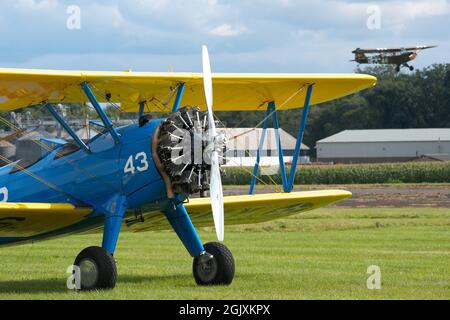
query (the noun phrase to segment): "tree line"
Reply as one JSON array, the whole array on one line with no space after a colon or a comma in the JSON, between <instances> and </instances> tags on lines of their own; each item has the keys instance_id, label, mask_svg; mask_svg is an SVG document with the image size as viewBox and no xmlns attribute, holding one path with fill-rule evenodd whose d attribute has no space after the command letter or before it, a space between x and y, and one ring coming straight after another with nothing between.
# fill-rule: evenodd
<instances>
[{"instance_id":1,"label":"tree line","mask_svg":"<svg viewBox=\"0 0 450 320\"><path fill-rule=\"evenodd\" d=\"M429 67L413 72L406 72L396 73L394 67L388 66L380 66L357 69L356 72L374 75L378 78L377 86L354 95L322 104L311 108L304 140L307 145L314 148L317 141L347 129L386 129L409 128L450 128L450 64L435 64ZM263 119L265 113L259 112L246 112L230 113L225 112L217 114L227 127L253 127ZM280 126L285 130L295 136L297 132L302 110L279 111Z\"/></svg>"}]
</instances>

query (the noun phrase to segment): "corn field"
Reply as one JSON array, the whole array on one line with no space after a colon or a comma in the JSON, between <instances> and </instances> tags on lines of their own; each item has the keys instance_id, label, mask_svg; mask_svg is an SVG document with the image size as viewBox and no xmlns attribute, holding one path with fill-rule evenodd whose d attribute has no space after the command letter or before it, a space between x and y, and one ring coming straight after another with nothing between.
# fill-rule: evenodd
<instances>
[{"instance_id":1,"label":"corn field","mask_svg":"<svg viewBox=\"0 0 450 320\"><path fill-rule=\"evenodd\" d=\"M372 184L395 183L450 183L450 162L412 162L410 163L363 164L347 165L303 165L298 167L295 178L295 184ZM246 168L226 168L223 178L223 183L227 185L249 185L252 176L253 168L244 167ZM276 184L281 184L281 176L279 173L274 175L261 175L261 172L258 176L258 183Z\"/></svg>"}]
</instances>

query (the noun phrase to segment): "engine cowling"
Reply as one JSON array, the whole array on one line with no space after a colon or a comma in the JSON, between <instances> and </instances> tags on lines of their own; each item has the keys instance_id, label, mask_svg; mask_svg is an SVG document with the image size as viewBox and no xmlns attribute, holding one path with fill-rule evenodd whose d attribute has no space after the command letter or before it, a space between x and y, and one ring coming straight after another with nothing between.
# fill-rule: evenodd
<instances>
[{"instance_id":1,"label":"engine cowling","mask_svg":"<svg viewBox=\"0 0 450 320\"><path fill-rule=\"evenodd\" d=\"M171 114L160 126L158 137L157 153L165 173L169 176L173 192L177 194L187 194L189 195L209 190L209 183L211 167L207 155L208 144L206 137L208 133L208 118L207 113L201 112L198 107L183 107L176 112Z\"/></svg>"}]
</instances>

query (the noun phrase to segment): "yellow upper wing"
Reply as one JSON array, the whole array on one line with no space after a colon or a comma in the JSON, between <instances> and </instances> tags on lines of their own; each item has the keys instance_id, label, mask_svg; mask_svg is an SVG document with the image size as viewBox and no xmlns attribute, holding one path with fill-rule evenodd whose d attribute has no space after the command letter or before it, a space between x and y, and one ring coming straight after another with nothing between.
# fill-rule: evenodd
<instances>
[{"instance_id":1,"label":"yellow upper wing","mask_svg":"<svg viewBox=\"0 0 450 320\"><path fill-rule=\"evenodd\" d=\"M100 102L104 102L107 94L111 95L111 101L121 104L124 110L134 112L138 111L138 103L147 101L147 111L155 111L162 112L171 111L170 107L175 98L176 90L180 83L185 83L186 88L183 98L183 105L205 106L202 79L202 74L196 73L155 73L133 72L100 72L15 69L0 69L0 110L7 111L38 104L45 102L62 102L71 103L85 102L86 98L81 91L80 84L85 81L89 83ZM283 109L303 108L307 84L315 84L311 104L317 104L338 98L372 87L376 84L376 77L359 74L213 74L214 94L214 107L216 111L260 110L267 102L274 101L279 105L284 104Z\"/></svg>"},{"instance_id":2,"label":"yellow upper wing","mask_svg":"<svg viewBox=\"0 0 450 320\"><path fill-rule=\"evenodd\" d=\"M316 191L285 193L250 195L232 196L224 198L225 213L225 225L254 224L273 220L283 218L303 212L319 208L344 199L349 197L353 194L347 191L337 190L327 190L323 191ZM196 227L206 227L215 225L212 218L210 198L204 198L202 199L193 199L188 203L184 205ZM128 226L128 230L136 232L163 230L170 230L171 228L162 212L151 212L144 214L145 222Z\"/></svg>"},{"instance_id":3,"label":"yellow upper wing","mask_svg":"<svg viewBox=\"0 0 450 320\"><path fill-rule=\"evenodd\" d=\"M70 204L31 203L3 203L0 203L0 237L30 237L62 229L70 226L83 220L93 210L89 208L77 208Z\"/></svg>"}]
</instances>

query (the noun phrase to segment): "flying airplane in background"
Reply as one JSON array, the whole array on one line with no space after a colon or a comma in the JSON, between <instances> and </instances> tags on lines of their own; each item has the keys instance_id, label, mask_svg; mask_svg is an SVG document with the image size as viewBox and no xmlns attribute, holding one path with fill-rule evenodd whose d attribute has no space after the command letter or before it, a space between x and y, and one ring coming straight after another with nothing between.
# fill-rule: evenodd
<instances>
[{"instance_id":1,"label":"flying airplane in background","mask_svg":"<svg viewBox=\"0 0 450 320\"><path fill-rule=\"evenodd\" d=\"M396 71L399 72L402 67L407 67L411 72L415 68L407 63L411 61L415 60L419 52L426 49L434 48L437 46L416 46L418 47L398 48L390 48L364 49L358 48L352 52L355 56L355 60L350 60L361 64L391 64L396 66Z\"/></svg>"},{"instance_id":2,"label":"flying airplane in background","mask_svg":"<svg viewBox=\"0 0 450 320\"><path fill-rule=\"evenodd\" d=\"M360 74L211 74L208 50L203 47L203 73L173 73L54 71L46 70L0 69L0 111L6 112L33 106L45 108L68 134L68 139L44 138L33 142L44 146L46 151L38 161L30 162L0 158L8 164L0 169L0 245L10 246L80 233L102 233L102 245L88 247L80 252L74 263L80 270L82 290L114 288L118 273L114 256L121 231L141 232L173 229L193 259L193 273L197 285L229 285L236 271L232 254L223 243L225 225L258 223L286 217L333 203L351 196L350 192L339 190L293 192L294 177L307 117L310 106L349 95L374 86L377 78ZM255 166L249 195L223 197L221 180L220 161L224 140L217 132L213 111L266 111L263 125L266 130L270 118L278 131L278 109L288 110L304 107L291 171L287 176L282 153L280 159L284 193L252 195L258 174L260 155L264 139L263 135ZM58 106L83 102L98 114L99 120L91 124L98 128L98 134L90 139L81 138L60 111ZM116 102L123 111L137 113L136 124L115 127L101 104ZM202 244L195 227L215 226L218 242ZM209 190L210 198L191 199L191 195ZM150 112L166 113L167 117L161 119L151 118ZM167 252L160 252L169 260L171 255ZM278 135L278 149L282 151L281 141ZM187 151L179 146L184 143L188 145ZM8 124L4 118L0 117L2 124ZM200 144L200 155L196 150Z\"/></svg>"}]
</instances>

